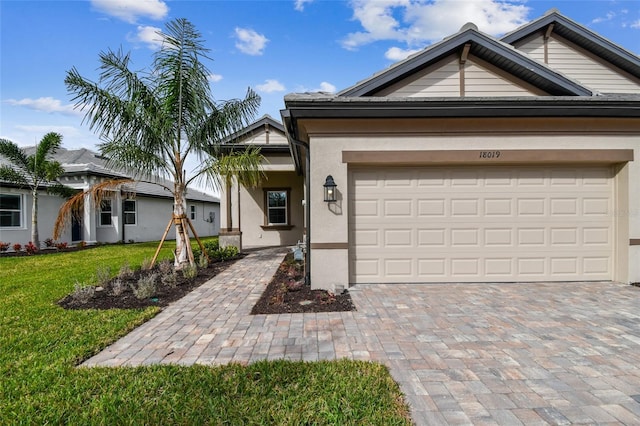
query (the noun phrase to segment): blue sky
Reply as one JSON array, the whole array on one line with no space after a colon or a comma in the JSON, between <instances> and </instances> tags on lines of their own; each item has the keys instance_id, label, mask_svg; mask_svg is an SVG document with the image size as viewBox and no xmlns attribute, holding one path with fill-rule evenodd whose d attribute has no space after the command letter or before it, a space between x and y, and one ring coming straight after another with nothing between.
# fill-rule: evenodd
<instances>
[{"instance_id":1,"label":"blue sky","mask_svg":"<svg viewBox=\"0 0 640 426\"><path fill-rule=\"evenodd\" d=\"M32 145L50 130L63 133L63 147L95 149L98 139L82 122L82 115L74 110L64 84L65 73L74 66L86 77L96 79L99 53L107 49L131 51L135 70L148 68L156 45L154 32L173 18L184 17L194 23L207 42L212 60L207 65L212 72L211 85L216 100L224 100L243 96L250 86L262 95L262 105L257 118L267 113L279 120L284 95L292 92L341 90L403 58L407 55L459 30L464 23L472 21L484 32L497 36L509 31L555 7L562 13L636 54L640 54L640 0L507 1L485 0L356 0L350 1L316 0L244 1L123 0L27 1L0 0L0 137L9 139L23 146Z\"/></svg>"}]
</instances>

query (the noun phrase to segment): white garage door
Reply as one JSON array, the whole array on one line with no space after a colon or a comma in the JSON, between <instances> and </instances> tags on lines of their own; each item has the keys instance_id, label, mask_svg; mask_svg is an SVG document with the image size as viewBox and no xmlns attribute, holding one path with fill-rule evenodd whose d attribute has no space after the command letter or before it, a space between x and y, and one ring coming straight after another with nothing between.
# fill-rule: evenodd
<instances>
[{"instance_id":1,"label":"white garage door","mask_svg":"<svg viewBox=\"0 0 640 426\"><path fill-rule=\"evenodd\" d=\"M351 169L350 174L349 233L350 249L350 279L352 283L489 282L538 281L611 280L613 275L613 173L610 167L515 167L460 167L438 168L432 167Z\"/></svg>"}]
</instances>

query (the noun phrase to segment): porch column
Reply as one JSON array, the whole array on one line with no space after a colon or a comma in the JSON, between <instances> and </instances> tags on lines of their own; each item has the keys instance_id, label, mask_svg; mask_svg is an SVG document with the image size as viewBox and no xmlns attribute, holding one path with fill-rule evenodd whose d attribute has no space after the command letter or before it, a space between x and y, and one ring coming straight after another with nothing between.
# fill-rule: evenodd
<instances>
[{"instance_id":1,"label":"porch column","mask_svg":"<svg viewBox=\"0 0 640 426\"><path fill-rule=\"evenodd\" d=\"M96 207L93 203L90 195L84 195L83 222L83 241L87 244L97 244L97 212Z\"/></svg>"},{"instance_id":2,"label":"porch column","mask_svg":"<svg viewBox=\"0 0 640 426\"><path fill-rule=\"evenodd\" d=\"M239 188L236 180L234 178L231 185L224 187L221 195L220 208L220 230L219 241L220 247L235 246L242 252L242 237L240 229L240 217Z\"/></svg>"}]
</instances>

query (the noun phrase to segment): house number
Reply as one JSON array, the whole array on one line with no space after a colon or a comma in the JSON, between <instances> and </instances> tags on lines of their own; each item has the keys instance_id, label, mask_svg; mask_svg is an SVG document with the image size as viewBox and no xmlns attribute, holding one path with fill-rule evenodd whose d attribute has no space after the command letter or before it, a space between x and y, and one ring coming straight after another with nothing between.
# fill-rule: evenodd
<instances>
[{"instance_id":1,"label":"house number","mask_svg":"<svg viewBox=\"0 0 640 426\"><path fill-rule=\"evenodd\" d=\"M480 151L479 154L479 158L486 159L499 158L501 154L501 152L499 151Z\"/></svg>"}]
</instances>

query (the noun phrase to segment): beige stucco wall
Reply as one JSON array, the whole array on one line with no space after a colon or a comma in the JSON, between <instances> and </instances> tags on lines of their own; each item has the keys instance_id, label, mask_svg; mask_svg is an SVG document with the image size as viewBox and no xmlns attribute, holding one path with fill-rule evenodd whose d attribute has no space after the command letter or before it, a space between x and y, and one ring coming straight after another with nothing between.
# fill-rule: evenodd
<instances>
[{"instance_id":1,"label":"beige stucco wall","mask_svg":"<svg viewBox=\"0 0 640 426\"><path fill-rule=\"evenodd\" d=\"M628 198L628 207L614 213L620 224L617 228L617 266L616 279L623 281L640 281L640 269L636 265L640 259L640 247L629 245L629 238L640 238L640 127L640 121L631 119L623 122L592 119L572 122L570 126L565 126L562 121L532 122L502 120L491 123L480 121L476 129L463 122L439 120L432 126L425 120L417 121L377 120L376 124L361 121L350 124L345 121L309 121L302 123L309 136L312 168L310 177L311 195L310 205L311 217L310 237L312 246L311 265L311 287L333 290L338 285L347 285L349 273L348 249L343 248L348 241L348 164L342 162L342 151L438 150L573 149L634 149L636 160L617 175L616 182L620 197ZM338 186L338 203L328 204L323 201L323 181L330 173ZM313 248L314 244L329 247L333 245L338 248ZM627 205L625 201L618 206Z\"/></svg>"},{"instance_id":2,"label":"beige stucco wall","mask_svg":"<svg viewBox=\"0 0 640 426\"><path fill-rule=\"evenodd\" d=\"M304 197L303 188L303 178L292 171L272 171L266 173L266 179L259 188L240 188L240 209L241 213L240 222L243 248L272 246L293 245L302 240L304 228L303 207L302 201ZM290 189L289 210L289 222L292 228L286 229L279 227L269 227L265 225L265 191L269 189Z\"/></svg>"}]
</instances>

